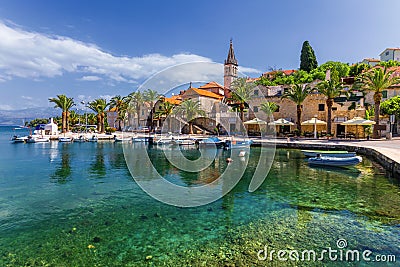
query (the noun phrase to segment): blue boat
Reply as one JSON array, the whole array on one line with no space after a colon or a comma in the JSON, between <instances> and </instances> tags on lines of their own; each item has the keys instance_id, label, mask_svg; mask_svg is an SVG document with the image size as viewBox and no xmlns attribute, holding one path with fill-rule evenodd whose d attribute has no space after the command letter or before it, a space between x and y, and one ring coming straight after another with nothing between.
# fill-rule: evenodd
<instances>
[{"instance_id":1,"label":"blue boat","mask_svg":"<svg viewBox=\"0 0 400 267\"><path fill-rule=\"evenodd\" d=\"M250 148L250 145L254 142L251 140L240 141L232 140L226 140L225 143L225 149L229 149L244 148Z\"/></svg>"},{"instance_id":2,"label":"blue boat","mask_svg":"<svg viewBox=\"0 0 400 267\"><path fill-rule=\"evenodd\" d=\"M196 141L196 146L199 147L212 147L223 148L225 145L225 141L223 141L220 139L216 137L209 137L211 138L201 139Z\"/></svg>"},{"instance_id":3,"label":"blue boat","mask_svg":"<svg viewBox=\"0 0 400 267\"><path fill-rule=\"evenodd\" d=\"M362 162L362 158L359 156L356 156L352 157L348 157L344 158L336 157L319 157L309 158L308 161L309 164L312 165L328 166L341 167L352 166L358 164Z\"/></svg>"}]
</instances>

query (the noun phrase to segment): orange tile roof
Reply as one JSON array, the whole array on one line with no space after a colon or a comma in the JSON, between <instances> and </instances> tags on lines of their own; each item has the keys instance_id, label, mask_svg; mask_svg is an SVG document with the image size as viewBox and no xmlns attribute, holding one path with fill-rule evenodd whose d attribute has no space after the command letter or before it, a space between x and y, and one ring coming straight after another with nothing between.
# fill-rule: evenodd
<instances>
[{"instance_id":1,"label":"orange tile roof","mask_svg":"<svg viewBox=\"0 0 400 267\"><path fill-rule=\"evenodd\" d=\"M169 98L164 98L164 101L167 102L168 102L174 105L179 105L182 101L182 97L179 95L174 95L176 96L172 96Z\"/></svg>"},{"instance_id":2,"label":"orange tile roof","mask_svg":"<svg viewBox=\"0 0 400 267\"><path fill-rule=\"evenodd\" d=\"M262 77L263 76L264 76L272 74L279 72L283 72L286 75L290 75L298 71L293 69L291 70L276 70L268 72L263 73Z\"/></svg>"},{"instance_id":3,"label":"orange tile roof","mask_svg":"<svg viewBox=\"0 0 400 267\"><path fill-rule=\"evenodd\" d=\"M259 76L258 78L248 78L247 77L246 82L252 82L260 80Z\"/></svg>"},{"instance_id":4,"label":"orange tile roof","mask_svg":"<svg viewBox=\"0 0 400 267\"><path fill-rule=\"evenodd\" d=\"M191 87L188 91L191 89L197 93L198 94L202 96L218 99L219 99L219 100L223 98L224 97L219 95L206 90L195 88Z\"/></svg>"},{"instance_id":5,"label":"orange tile roof","mask_svg":"<svg viewBox=\"0 0 400 267\"><path fill-rule=\"evenodd\" d=\"M117 108L115 107L111 108L107 111L112 112L116 112L117 110Z\"/></svg>"},{"instance_id":6,"label":"orange tile roof","mask_svg":"<svg viewBox=\"0 0 400 267\"><path fill-rule=\"evenodd\" d=\"M215 81L211 81L213 82L210 82L204 85L199 87L199 89L203 89L216 88L220 88L224 89L224 87L216 82Z\"/></svg>"}]
</instances>

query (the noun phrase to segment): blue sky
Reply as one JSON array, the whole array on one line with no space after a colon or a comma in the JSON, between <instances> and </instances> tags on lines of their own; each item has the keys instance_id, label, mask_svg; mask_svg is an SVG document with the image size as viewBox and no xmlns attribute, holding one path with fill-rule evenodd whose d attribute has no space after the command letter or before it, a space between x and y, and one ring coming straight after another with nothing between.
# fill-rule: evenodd
<instances>
[{"instance_id":1,"label":"blue sky","mask_svg":"<svg viewBox=\"0 0 400 267\"><path fill-rule=\"evenodd\" d=\"M78 99L92 99L100 96L107 97L118 94L125 95L134 90L144 81L158 71L176 64L194 61L223 62L227 54L229 39L233 38L236 56L245 74L254 77L271 67L293 69L298 68L301 46L304 40L308 40L314 49L319 63L334 60L351 63L357 62L367 57L377 57L387 47L400 47L398 11L400 7L400 1L394 0L376 1L372 0L300 1L162 1L82 1L0 0L0 109L10 109L39 106L48 106L48 97L63 93Z\"/></svg>"}]
</instances>

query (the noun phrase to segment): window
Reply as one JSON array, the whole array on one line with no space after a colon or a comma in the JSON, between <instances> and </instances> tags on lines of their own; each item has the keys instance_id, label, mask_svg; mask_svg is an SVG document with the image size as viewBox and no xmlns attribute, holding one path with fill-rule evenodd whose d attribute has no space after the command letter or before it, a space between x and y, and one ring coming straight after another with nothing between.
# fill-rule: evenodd
<instances>
[{"instance_id":1,"label":"window","mask_svg":"<svg viewBox=\"0 0 400 267\"><path fill-rule=\"evenodd\" d=\"M389 55L389 51L386 51L385 55L388 56Z\"/></svg>"},{"instance_id":2,"label":"window","mask_svg":"<svg viewBox=\"0 0 400 267\"><path fill-rule=\"evenodd\" d=\"M280 107L281 106L277 105L276 104L277 108L275 112L279 112Z\"/></svg>"},{"instance_id":3,"label":"window","mask_svg":"<svg viewBox=\"0 0 400 267\"><path fill-rule=\"evenodd\" d=\"M332 107L332 111L337 111L337 107Z\"/></svg>"},{"instance_id":4,"label":"window","mask_svg":"<svg viewBox=\"0 0 400 267\"><path fill-rule=\"evenodd\" d=\"M383 98L387 98L387 90L383 90L385 91L382 91L382 96Z\"/></svg>"},{"instance_id":5,"label":"window","mask_svg":"<svg viewBox=\"0 0 400 267\"><path fill-rule=\"evenodd\" d=\"M144 110L142 110L142 117L144 114Z\"/></svg>"},{"instance_id":6,"label":"window","mask_svg":"<svg viewBox=\"0 0 400 267\"><path fill-rule=\"evenodd\" d=\"M319 104L318 107L318 111L324 111L325 109L325 104Z\"/></svg>"},{"instance_id":7,"label":"window","mask_svg":"<svg viewBox=\"0 0 400 267\"><path fill-rule=\"evenodd\" d=\"M253 109L254 113L259 112L259 110L257 106L254 106Z\"/></svg>"},{"instance_id":8,"label":"window","mask_svg":"<svg viewBox=\"0 0 400 267\"><path fill-rule=\"evenodd\" d=\"M259 91L258 90L254 90L254 96L258 96L259 95Z\"/></svg>"}]
</instances>

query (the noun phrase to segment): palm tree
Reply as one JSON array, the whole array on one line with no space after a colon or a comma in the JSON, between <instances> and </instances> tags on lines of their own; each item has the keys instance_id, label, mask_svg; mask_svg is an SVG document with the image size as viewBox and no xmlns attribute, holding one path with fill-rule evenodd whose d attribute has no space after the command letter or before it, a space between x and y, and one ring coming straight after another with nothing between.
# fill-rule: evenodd
<instances>
[{"instance_id":1,"label":"palm tree","mask_svg":"<svg viewBox=\"0 0 400 267\"><path fill-rule=\"evenodd\" d=\"M141 106L143 105L144 101L143 94L139 91L135 92L133 92L130 94L128 96L129 107L127 108L134 109L136 114L137 114L137 126L140 126L140 116Z\"/></svg>"},{"instance_id":2,"label":"palm tree","mask_svg":"<svg viewBox=\"0 0 400 267\"><path fill-rule=\"evenodd\" d=\"M207 115L206 114L204 110L202 110L201 105L199 101L195 101L191 99L190 99L183 101L177 108L175 113L179 113L184 114L189 125L189 134L193 134L193 124L192 120L198 115L203 116Z\"/></svg>"},{"instance_id":3,"label":"palm tree","mask_svg":"<svg viewBox=\"0 0 400 267\"><path fill-rule=\"evenodd\" d=\"M73 100L73 98L66 97L65 95L57 95L57 97L53 98L49 98L49 101L53 103L55 103L55 108L59 108L62 109L62 133L65 133L69 131L68 116L69 118L69 111L75 104Z\"/></svg>"},{"instance_id":4,"label":"palm tree","mask_svg":"<svg viewBox=\"0 0 400 267\"><path fill-rule=\"evenodd\" d=\"M93 125L96 124L97 119L95 114L93 113L87 113L87 117L88 123L89 125Z\"/></svg>"},{"instance_id":5,"label":"palm tree","mask_svg":"<svg viewBox=\"0 0 400 267\"><path fill-rule=\"evenodd\" d=\"M72 110L69 115L69 120L68 118L69 125L72 125L73 126L79 123L80 119L80 115L74 110Z\"/></svg>"},{"instance_id":6,"label":"palm tree","mask_svg":"<svg viewBox=\"0 0 400 267\"><path fill-rule=\"evenodd\" d=\"M160 119L163 117L167 117L172 114L175 107L176 106L168 102L165 101L161 103L158 110L156 112L154 118L159 119ZM168 127L169 129L169 124Z\"/></svg>"},{"instance_id":7,"label":"palm tree","mask_svg":"<svg viewBox=\"0 0 400 267\"><path fill-rule=\"evenodd\" d=\"M376 67L376 68L364 73L361 77L360 81L361 85L364 90L374 92L374 117L375 125L373 131L373 138L379 138L378 130L380 110L380 105L382 98L382 92L386 89L395 84L399 83L400 81L399 77L394 77L393 74L394 70L390 70L385 67L384 68L380 67Z\"/></svg>"},{"instance_id":8,"label":"palm tree","mask_svg":"<svg viewBox=\"0 0 400 267\"><path fill-rule=\"evenodd\" d=\"M107 101L104 99L97 99L90 102L88 103L88 107L95 112L96 112L97 120L97 124L98 130L100 133L104 133L105 132L104 121L105 115L105 111L108 105Z\"/></svg>"},{"instance_id":9,"label":"palm tree","mask_svg":"<svg viewBox=\"0 0 400 267\"><path fill-rule=\"evenodd\" d=\"M278 105L276 103L272 102L265 102L260 105L260 110L264 112L268 117L272 115L274 112L278 110Z\"/></svg>"},{"instance_id":10,"label":"palm tree","mask_svg":"<svg viewBox=\"0 0 400 267\"><path fill-rule=\"evenodd\" d=\"M250 83L246 81L248 79L244 78L236 78L232 83L231 90L232 88L231 94L230 101L237 105L240 113L240 118L244 123L244 111L247 105L247 103L251 98L252 90L254 86L254 83Z\"/></svg>"},{"instance_id":11,"label":"palm tree","mask_svg":"<svg viewBox=\"0 0 400 267\"><path fill-rule=\"evenodd\" d=\"M331 135L332 115L332 107L334 102L334 98L338 97L342 94L348 94L347 91L344 91L342 83L339 82L334 80L326 80L317 84L317 91L321 94L327 97L326 103L327 107L328 114L327 115L327 134Z\"/></svg>"},{"instance_id":12,"label":"palm tree","mask_svg":"<svg viewBox=\"0 0 400 267\"><path fill-rule=\"evenodd\" d=\"M115 108L115 112L117 113L118 129L120 131L122 130L121 123L122 119L123 121L125 111L127 110L125 108L126 104L125 97L121 97L120 95L115 95L117 96L112 97L110 101L109 106L110 109Z\"/></svg>"},{"instance_id":13,"label":"palm tree","mask_svg":"<svg viewBox=\"0 0 400 267\"><path fill-rule=\"evenodd\" d=\"M310 91L310 88L306 85L296 84L292 86L286 91L284 93L281 98L286 98L294 102L297 106L297 128L300 133L301 131L301 122L302 108L302 104L308 95Z\"/></svg>"},{"instance_id":14,"label":"palm tree","mask_svg":"<svg viewBox=\"0 0 400 267\"><path fill-rule=\"evenodd\" d=\"M160 95L157 91L150 89L149 89L144 92L144 99L145 101L150 103L151 112L150 113L151 120L150 125L150 130L154 129L153 128L154 106L156 101L159 99Z\"/></svg>"}]
</instances>

